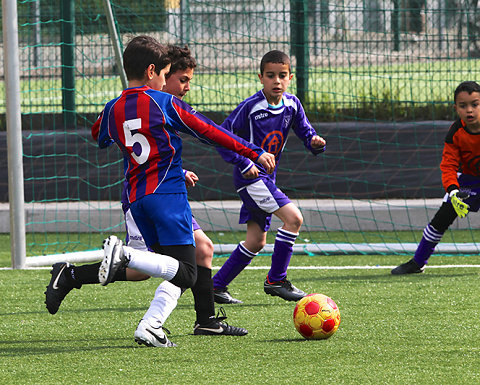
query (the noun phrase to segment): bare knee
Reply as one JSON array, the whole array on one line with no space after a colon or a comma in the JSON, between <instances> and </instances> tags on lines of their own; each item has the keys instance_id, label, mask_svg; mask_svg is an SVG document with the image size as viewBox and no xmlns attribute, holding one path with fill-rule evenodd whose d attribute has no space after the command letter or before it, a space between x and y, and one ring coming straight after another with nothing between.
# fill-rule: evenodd
<instances>
[{"instance_id":1,"label":"bare knee","mask_svg":"<svg viewBox=\"0 0 480 385\"><path fill-rule=\"evenodd\" d=\"M298 233L303 223L303 216L299 212L298 215L295 215L290 218L286 221L282 227L284 230L289 231L294 233Z\"/></svg>"},{"instance_id":2,"label":"bare knee","mask_svg":"<svg viewBox=\"0 0 480 385\"><path fill-rule=\"evenodd\" d=\"M257 238L253 237L247 237L246 241L242 245L249 251L253 253L256 253L263 249L266 243L266 238L260 237Z\"/></svg>"},{"instance_id":3,"label":"bare knee","mask_svg":"<svg viewBox=\"0 0 480 385\"><path fill-rule=\"evenodd\" d=\"M214 250L213 242L202 231L201 234L196 234L200 232L198 230L194 232L195 236L196 248L195 252L196 264L211 269Z\"/></svg>"}]
</instances>

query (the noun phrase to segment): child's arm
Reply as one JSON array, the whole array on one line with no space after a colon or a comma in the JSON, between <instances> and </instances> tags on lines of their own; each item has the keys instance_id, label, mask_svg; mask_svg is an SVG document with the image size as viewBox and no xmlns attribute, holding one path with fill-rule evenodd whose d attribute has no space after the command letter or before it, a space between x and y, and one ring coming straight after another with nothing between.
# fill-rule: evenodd
<instances>
[{"instance_id":1,"label":"child's arm","mask_svg":"<svg viewBox=\"0 0 480 385\"><path fill-rule=\"evenodd\" d=\"M275 156L266 152L261 148L245 140L217 125L211 120L192 109L189 105L172 96L169 112L166 117L171 119L170 123L173 128L191 135L208 144L216 144L226 148L250 159L255 162L264 166L268 173L272 173L275 167Z\"/></svg>"},{"instance_id":2,"label":"child's arm","mask_svg":"<svg viewBox=\"0 0 480 385\"><path fill-rule=\"evenodd\" d=\"M319 136L309 121L306 115L303 107L298 98L295 98L296 105L297 105L295 117L293 124L293 129L295 133L303 142L305 147L315 155L319 154L325 151L326 147L326 143L325 139Z\"/></svg>"},{"instance_id":3,"label":"child's arm","mask_svg":"<svg viewBox=\"0 0 480 385\"><path fill-rule=\"evenodd\" d=\"M194 187L199 179L197 175L193 172L192 171L184 170L185 180L186 186L189 187Z\"/></svg>"},{"instance_id":4,"label":"child's arm","mask_svg":"<svg viewBox=\"0 0 480 385\"><path fill-rule=\"evenodd\" d=\"M457 175L460 165L460 147L454 142L454 137L456 133L461 126L461 122L457 119L450 127L445 139L444 147L440 167L442 174L442 183L446 192L450 193L452 190L459 189Z\"/></svg>"},{"instance_id":5,"label":"child's arm","mask_svg":"<svg viewBox=\"0 0 480 385\"><path fill-rule=\"evenodd\" d=\"M444 188L446 192L450 193L452 190L459 189L459 186L457 177L457 173L459 169L460 161L459 163L460 155L459 147L452 143L445 142L440 167L442 174L442 183Z\"/></svg>"},{"instance_id":6,"label":"child's arm","mask_svg":"<svg viewBox=\"0 0 480 385\"><path fill-rule=\"evenodd\" d=\"M315 135L311 138L310 145L313 149L321 149L322 147L323 151L322 152L324 151L326 144L326 143L325 139L317 135Z\"/></svg>"},{"instance_id":7,"label":"child's arm","mask_svg":"<svg viewBox=\"0 0 480 385\"><path fill-rule=\"evenodd\" d=\"M108 132L108 126L107 119L104 119L111 107L111 101L105 107L103 111L102 111L94 124L91 129L92 136L94 140L96 140L100 148L105 148L109 146L115 142L110 136Z\"/></svg>"},{"instance_id":8,"label":"child's arm","mask_svg":"<svg viewBox=\"0 0 480 385\"><path fill-rule=\"evenodd\" d=\"M258 177L259 173L258 169L252 161L236 153L217 146L217 150L225 162L229 163L237 167L238 169L246 179L254 179ZM236 107L234 111L229 115L221 125L224 128L230 132L234 133L238 133L243 137L247 137L240 134L242 130L248 123L248 113L249 109L244 101Z\"/></svg>"}]
</instances>

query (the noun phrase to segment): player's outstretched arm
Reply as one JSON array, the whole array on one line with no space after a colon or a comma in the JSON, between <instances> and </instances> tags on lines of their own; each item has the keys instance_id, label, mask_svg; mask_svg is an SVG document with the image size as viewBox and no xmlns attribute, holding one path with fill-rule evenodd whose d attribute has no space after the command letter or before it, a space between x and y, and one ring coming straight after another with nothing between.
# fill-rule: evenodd
<instances>
[{"instance_id":1,"label":"player's outstretched arm","mask_svg":"<svg viewBox=\"0 0 480 385\"><path fill-rule=\"evenodd\" d=\"M263 166L268 174L270 174L274 171L275 167L275 157L274 155L267 152L265 152L257 159L257 163L258 163Z\"/></svg>"}]
</instances>

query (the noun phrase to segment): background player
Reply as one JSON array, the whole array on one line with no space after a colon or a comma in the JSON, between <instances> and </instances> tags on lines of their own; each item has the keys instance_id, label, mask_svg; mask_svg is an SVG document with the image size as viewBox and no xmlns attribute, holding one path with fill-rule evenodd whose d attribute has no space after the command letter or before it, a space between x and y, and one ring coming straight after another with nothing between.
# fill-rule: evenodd
<instances>
[{"instance_id":1,"label":"background player","mask_svg":"<svg viewBox=\"0 0 480 385\"><path fill-rule=\"evenodd\" d=\"M305 296L304 292L298 289L286 278L287 270L292 254L294 244L303 221L302 213L276 185L276 170L269 176L263 168L254 165L251 161L230 151L218 149L224 159L234 165L234 183L242 201L239 223L247 223L246 241L240 243L213 278L214 283L215 301L219 303L238 303L242 301L232 297L227 289L232 280L245 268L265 245L267 232L270 227L272 214L277 216L284 224L277 231L270 269L264 283L264 291L268 294L292 301L296 301ZM278 164L291 127L297 136L302 140L306 148L316 155L324 151L326 143L324 139L318 136L306 116L303 108L297 97L286 92L292 78L289 56L276 49L264 55L261 61L259 78L264 88L245 100L231 113L222 126L268 151L274 154Z\"/></svg>"},{"instance_id":2,"label":"background player","mask_svg":"<svg viewBox=\"0 0 480 385\"><path fill-rule=\"evenodd\" d=\"M454 107L459 117L451 126L446 136L440 168L442 172L442 183L446 193L441 206L431 221L424 229L422 238L412 259L394 269L390 272L395 275L417 273L422 273L437 244L441 241L444 234L457 217L463 218L471 211L477 212L480 206L480 85L472 81L461 82L454 92Z\"/></svg>"}]
</instances>

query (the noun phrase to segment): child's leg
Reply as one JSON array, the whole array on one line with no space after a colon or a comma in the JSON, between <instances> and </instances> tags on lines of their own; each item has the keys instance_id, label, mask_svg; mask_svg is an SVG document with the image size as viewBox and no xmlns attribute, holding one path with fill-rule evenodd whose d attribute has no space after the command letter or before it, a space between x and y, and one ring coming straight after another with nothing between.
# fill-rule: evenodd
<instances>
[{"instance_id":1,"label":"child's leg","mask_svg":"<svg viewBox=\"0 0 480 385\"><path fill-rule=\"evenodd\" d=\"M146 321L152 326L158 326L163 324L176 306L178 299L185 288L181 283L186 281L179 267L176 273L170 280L162 283L157 289L154 298L151 302L150 306L142 319ZM171 246L151 247L155 250L172 256L163 255L131 249L134 253L133 259L135 264L142 265L143 270L151 265L152 269L147 272L149 275L161 277L167 279L165 276L161 276L156 270L160 269L163 264L158 256L168 258L177 262L180 266L184 265L188 266L193 265L195 269L195 277L193 284L196 280L195 248L191 245L182 245L178 246ZM152 262L145 260L146 258L156 260L156 262ZM131 258L130 263L133 263Z\"/></svg>"},{"instance_id":2,"label":"child's leg","mask_svg":"<svg viewBox=\"0 0 480 385\"><path fill-rule=\"evenodd\" d=\"M128 264L130 268L151 276L162 278L169 281L175 276L179 268L179 261L172 257L147 251L137 250L127 246L122 247L127 256Z\"/></svg>"},{"instance_id":3,"label":"child's leg","mask_svg":"<svg viewBox=\"0 0 480 385\"><path fill-rule=\"evenodd\" d=\"M196 323L205 324L210 318L215 316L215 310L213 288L212 275L213 243L201 229L195 221L193 221L194 236L196 245L195 254L197 269L197 280L194 286L191 288L194 299L194 304L196 315Z\"/></svg>"},{"instance_id":4,"label":"child's leg","mask_svg":"<svg viewBox=\"0 0 480 385\"><path fill-rule=\"evenodd\" d=\"M163 281L157 288L153 299L147 311L143 316L143 320L145 320L152 326L158 325L159 326L163 325L176 306L179 299L183 291L180 287L174 285L168 281Z\"/></svg>"},{"instance_id":5,"label":"child's leg","mask_svg":"<svg viewBox=\"0 0 480 385\"><path fill-rule=\"evenodd\" d=\"M418 246L414 256L414 260L421 267L428 263L428 260L433 253L436 246L441 240L445 232L457 217L457 215L450 202L444 202L430 223L425 227L422 238Z\"/></svg>"},{"instance_id":6,"label":"child's leg","mask_svg":"<svg viewBox=\"0 0 480 385\"><path fill-rule=\"evenodd\" d=\"M240 242L227 260L213 278L213 284L216 289L226 289L233 279L237 276L250 264L252 260L264 246L266 241L266 232L262 230L256 222L250 221L247 224L247 234L245 242Z\"/></svg>"},{"instance_id":7,"label":"child's leg","mask_svg":"<svg viewBox=\"0 0 480 385\"><path fill-rule=\"evenodd\" d=\"M197 277L195 258L195 251L190 208L186 194L150 194L132 203L130 209L133 218L148 248L154 251L153 253L147 251L137 250L127 246L123 247L129 260L128 267L149 275L166 279L175 285L184 288L193 287Z\"/></svg>"},{"instance_id":8,"label":"child's leg","mask_svg":"<svg viewBox=\"0 0 480 385\"><path fill-rule=\"evenodd\" d=\"M272 255L272 259L271 268L268 274L268 281L273 282L280 281L286 278L287 273L287 269L290 262L293 251L293 246L295 242L303 220L300 210L292 203L289 203L277 210L274 214L281 219L284 223L283 227L278 229L274 245L274 251Z\"/></svg>"},{"instance_id":9,"label":"child's leg","mask_svg":"<svg viewBox=\"0 0 480 385\"><path fill-rule=\"evenodd\" d=\"M432 220L424 229L422 238L417 248L413 258L391 270L391 274L398 275L417 273L422 273L430 257L433 253L436 246L441 240L445 232L457 217L457 215L453 207L449 201L444 201Z\"/></svg>"}]
</instances>

